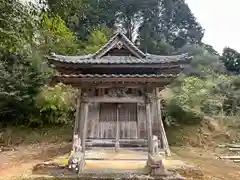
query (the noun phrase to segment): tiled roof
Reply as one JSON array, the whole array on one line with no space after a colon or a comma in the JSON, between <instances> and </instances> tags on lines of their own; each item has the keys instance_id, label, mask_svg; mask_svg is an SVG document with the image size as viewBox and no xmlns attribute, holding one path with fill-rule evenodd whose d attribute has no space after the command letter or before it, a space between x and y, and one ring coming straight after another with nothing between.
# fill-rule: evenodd
<instances>
[{"instance_id":1,"label":"tiled roof","mask_svg":"<svg viewBox=\"0 0 240 180\"><path fill-rule=\"evenodd\" d=\"M109 42L101 48L95 53L82 56L67 56L52 54L47 58L50 60L56 62L68 63L73 64L151 64L172 63L185 61L189 58L187 54L168 56L164 56L148 54L143 53L140 49L131 42L123 33L119 32L109 40ZM129 51L131 55L127 56L126 55L121 56L107 55L110 50L117 47L118 48L123 48L123 46ZM117 46L119 45L120 47Z\"/></svg>"},{"instance_id":2,"label":"tiled roof","mask_svg":"<svg viewBox=\"0 0 240 180\"><path fill-rule=\"evenodd\" d=\"M60 75L60 77L71 78L174 78L178 76L179 75L167 74L75 74L67 75L63 74L65 75Z\"/></svg>"},{"instance_id":3,"label":"tiled roof","mask_svg":"<svg viewBox=\"0 0 240 180\"><path fill-rule=\"evenodd\" d=\"M78 64L149 64L168 63L172 63L176 62L185 61L188 57L188 55L186 54L170 56L166 56L152 55L148 54L147 53L146 58L139 58L132 56L105 56L101 58L93 58L93 55L91 54L84 56L69 56L55 55L55 54L50 57L49 58L49 59L65 63Z\"/></svg>"}]
</instances>

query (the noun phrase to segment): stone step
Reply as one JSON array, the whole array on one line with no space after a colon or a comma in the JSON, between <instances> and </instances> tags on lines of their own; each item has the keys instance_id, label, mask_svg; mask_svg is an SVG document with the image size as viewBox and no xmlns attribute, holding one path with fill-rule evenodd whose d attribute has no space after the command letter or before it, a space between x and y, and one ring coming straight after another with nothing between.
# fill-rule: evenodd
<instances>
[{"instance_id":1,"label":"stone step","mask_svg":"<svg viewBox=\"0 0 240 180\"><path fill-rule=\"evenodd\" d=\"M147 175L143 175L131 173L95 173L82 173L79 175L79 179L84 180L114 180L118 179L131 180L185 180L185 178L176 173L176 174L169 176L162 176L154 177Z\"/></svg>"},{"instance_id":2,"label":"stone step","mask_svg":"<svg viewBox=\"0 0 240 180\"><path fill-rule=\"evenodd\" d=\"M166 171L166 173L161 174L155 177L149 176L148 175L148 170L146 167L146 161L132 161L128 160L124 161L125 160L117 160L119 161L113 160L114 161L107 160L99 161L91 160L93 161L86 160L86 163L83 171L80 176L83 177L103 177L106 179L111 179L111 177L116 180L116 177L122 176L126 177L123 179L139 179L136 177L141 177L141 178L145 177L144 179L168 180L182 180L186 179L184 178L177 173L175 172L170 172Z\"/></svg>"}]
</instances>

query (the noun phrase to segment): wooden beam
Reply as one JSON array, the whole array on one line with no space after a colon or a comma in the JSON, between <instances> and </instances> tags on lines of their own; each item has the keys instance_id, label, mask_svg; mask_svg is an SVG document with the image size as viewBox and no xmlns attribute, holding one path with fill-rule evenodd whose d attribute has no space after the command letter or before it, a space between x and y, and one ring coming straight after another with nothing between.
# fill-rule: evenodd
<instances>
[{"instance_id":1,"label":"wooden beam","mask_svg":"<svg viewBox=\"0 0 240 180\"><path fill-rule=\"evenodd\" d=\"M88 120L88 111L89 111L88 107L88 103L83 103L84 112L83 115L83 122L82 135L81 139L82 143L81 142L82 146L82 152L85 153L86 147L86 142L87 130L88 126L87 128Z\"/></svg>"},{"instance_id":2,"label":"wooden beam","mask_svg":"<svg viewBox=\"0 0 240 180\"><path fill-rule=\"evenodd\" d=\"M76 69L96 68L145 68L162 69L166 69L166 68L170 70L171 72L171 68L178 68L182 69L182 66L180 65L184 64L184 61L180 61L167 63L146 63L136 64L138 63L132 64L82 64L70 63L60 62L52 60L50 60L50 63L54 65L56 66L54 67L60 67L67 68L65 67Z\"/></svg>"},{"instance_id":3,"label":"wooden beam","mask_svg":"<svg viewBox=\"0 0 240 180\"><path fill-rule=\"evenodd\" d=\"M115 83L121 83L126 85L128 83L140 84L151 83L171 83L172 81L173 80L178 77L178 75L161 77L162 76L156 77L117 77L83 77L62 75L58 76L54 76L54 78L61 80L70 81L74 82L75 81L83 83L95 82L95 83L99 82L104 83L110 83L108 82Z\"/></svg>"},{"instance_id":4,"label":"wooden beam","mask_svg":"<svg viewBox=\"0 0 240 180\"><path fill-rule=\"evenodd\" d=\"M126 86L130 88L142 88L149 84L154 88L159 87L163 88L171 83L172 80L160 80L153 82L155 81L150 82L144 81L138 79L132 80L126 80L126 79L121 81L114 79L115 80L110 79L102 80L99 79L94 81L94 80L90 78L87 80L82 81L82 79L78 78L69 78L56 76L54 77L53 77L49 83L50 86L53 86L61 82L62 83L78 88L92 88L90 87L99 88L110 88L114 86L115 87L126 87Z\"/></svg>"},{"instance_id":5,"label":"wooden beam","mask_svg":"<svg viewBox=\"0 0 240 180\"><path fill-rule=\"evenodd\" d=\"M148 101L146 104L146 114L147 120L146 118L148 137L148 150L149 154L151 154L152 156L153 152L153 148L152 143L153 145L152 140L153 137L152 132L152 116L151 109L151 105Z\"/></svg>"},{"instance_id":6,"label":"wooden beam","mask_svg":"<svg viewBox=\"0 0 240 180\"><path fill-rule=\"evenodd\" d=\"M129 83L119 83L103 82L96 82L98 83L92 82L87 83L79 82L75 82L67 81L63 80L65 81L53 82L53 80L50 84L51 86L61 82L67 85L71 85L72 87L81 88L93 87L96 88L110 88L114 86L115 87L126 87L126 86L130 88L142 88L146 86L146 84ZM154 87L163 87L161 88L165 89L163 88L169 84L157 83L151 83L151 86Z\"/></svg>"},{"instance_id":7,"label":"wooden beam","mask_svg":"<svg viewBox=\"0 0 240 180\"><path fill-rule=\"evenodd\" d=\"M171 156L171 153L168 142L165 130L162 119L161 106L160 90L159 88L156 88L157 105L157 110L159 122L161 135L163 146L162 148L166 151L167 156Z\"/></svg>"},{"instance_id":8,"label":"wooden beam","mask_svg":"<svg viewBox=\"0 0 240 180\"><path fill-rule=\"evenodd\" d=\"M94 103L144 103L145 100L144 97L85 97L87 98L83 98L84 103L85 102Z\"/></svg>"}]
</instances>

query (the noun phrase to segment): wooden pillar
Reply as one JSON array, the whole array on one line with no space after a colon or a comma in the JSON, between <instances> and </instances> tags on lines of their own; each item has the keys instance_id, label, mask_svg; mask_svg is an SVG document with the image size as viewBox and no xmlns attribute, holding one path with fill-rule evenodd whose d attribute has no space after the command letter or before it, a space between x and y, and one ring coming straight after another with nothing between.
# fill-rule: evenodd
<instances>
[{"instance_id":1,"label":"wooden pillar","mask_svg":"<svg viewBox=\"0 0 240 180\"><path fill-rule=\"evenodd\" d=\"M140 115L139 106L140 106L138 102L137 105L137 138L140 139Z\"/></svg>"},{"instance_id":2,"label":"wooden pillar","mask_svg":"<svg viewBox=\"0 0 240 180\"><path fill-rule=\"evenodd\" d=\"M81 110L80 106L81 102L80 89L77 94L77 102L76 109L75 118L74 127L73 140L74 140L74 136L76 135L80 135L80 129L79 129L81 118L80 112ZM73 143L74 146L74 141Z\"/></svg>"},{"instance_id":3,"label":"wooden pillar","mask_svg":"<svg viewBox=\"0 0 240 180\"><path fill-rule=\"evenodd\" d=\"M146 102L146 118L148 137L148 152L151 156L153 153L153 149L152 142L153 138L152 131L152 119L151 106L150 102Z\"/></svg>"},{"instance_id":4,"label":"wooden pillar","mask_svg":"<svg viewBox=\"0 0 240 180\"><path fill-rule=\"evenodd\" d=\"M82 146L82 152L85 153L86 147L86 142L87 130L88 126L87 128L88 120L88 103L82 103L84 112L83 113L82 117L83 117L82 121L83 120L82 126L83 124L82 130L82 134L81 138L82 144L81 142Z\"/></svg>"},{"instance_id":5,"label":"wooden pillar","mask_svg":"<svg viewBox=\"0 0 240 180\"><path fill-rule=\"evenodd\" d=\"M119 141L120 137L119 133L120 129L119 120L119 107L120 109L119 105L117 105L116 120L116 139L115 146L115 150L118 151L120 147Z\"/></svg>"},{"instance_id":6,"label":"wooden pillar","mask_svg":"<svg viewBox=\"0 0 240 180\"><path fill-rule=\"evenodd\" d=\"M159 88L156 88L157 105L157 110L159 122L161 135L163 146L164 149L167 155L167 156L171 156L171 153L168 142L165 130L162 119L161 107L161 103L160 90Z\"/></svg>"}]
</instances>

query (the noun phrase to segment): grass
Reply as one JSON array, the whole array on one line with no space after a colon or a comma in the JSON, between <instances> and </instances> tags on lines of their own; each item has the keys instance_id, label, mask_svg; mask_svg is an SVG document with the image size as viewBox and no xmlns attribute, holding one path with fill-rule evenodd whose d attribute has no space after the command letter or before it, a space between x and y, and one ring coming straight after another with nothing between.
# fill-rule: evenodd
<instances>
[{"instance_id":1,"label":"grass","mask_svg":"<svg viewBox=\"0 0 240 180\"><path fill-rule=\"evenodd\" d=\"M42 143L54 143L67 142L72 140L73 131L72 127L68 126L57 126L53 127L38 128L18 127L9 127L0 131L0 145L28 145Z\"/></svg>"}]
</instances>

